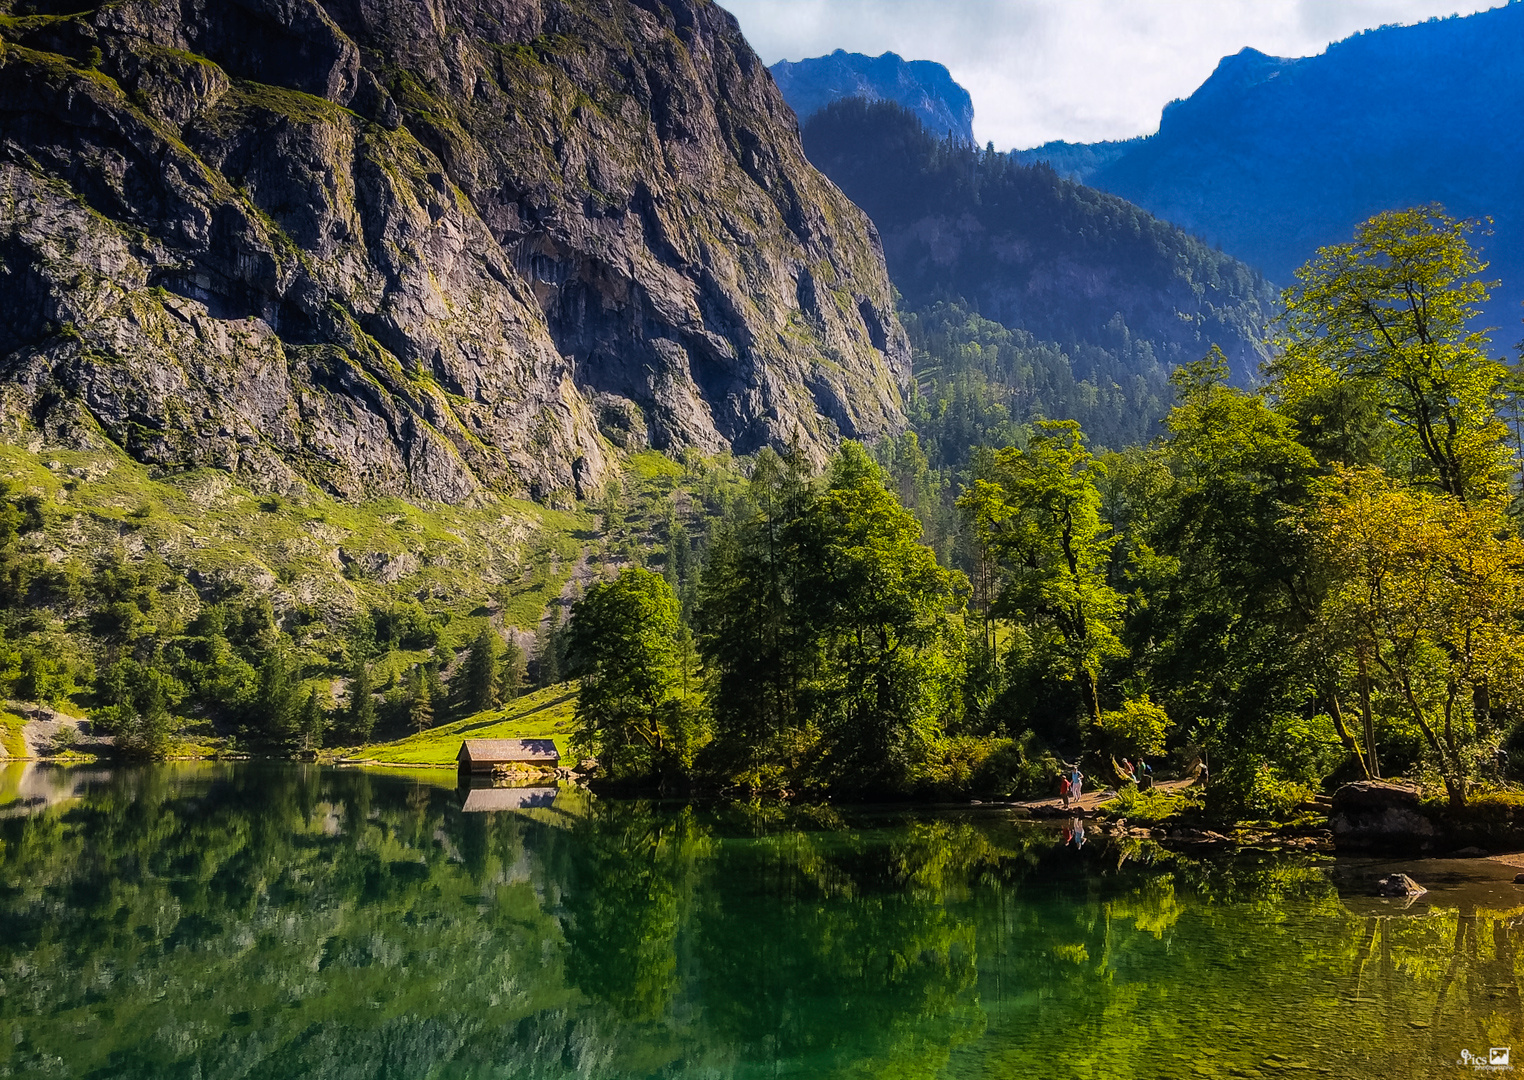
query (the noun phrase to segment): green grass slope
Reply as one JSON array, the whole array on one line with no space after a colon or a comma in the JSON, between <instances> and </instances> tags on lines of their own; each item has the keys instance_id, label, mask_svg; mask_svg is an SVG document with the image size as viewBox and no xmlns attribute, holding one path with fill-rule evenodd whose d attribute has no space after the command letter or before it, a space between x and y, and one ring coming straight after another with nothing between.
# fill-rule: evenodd
<instances>
[{"instance_id":1,"label":"green grass slope","mask_svg":"<svg viewBox=\"0 0 1524 1080\"><path fill-rule=\"evenodd\" d=\"M500 708L480 713L391 742L370 745L354 754L367 760L391 764L426 765L454 765L462 740L469 738L552 738L564 763L572 763L575 759L570 745L576 696L576 684L562 683L521 697Z\"/></svg>"}]
</instances>

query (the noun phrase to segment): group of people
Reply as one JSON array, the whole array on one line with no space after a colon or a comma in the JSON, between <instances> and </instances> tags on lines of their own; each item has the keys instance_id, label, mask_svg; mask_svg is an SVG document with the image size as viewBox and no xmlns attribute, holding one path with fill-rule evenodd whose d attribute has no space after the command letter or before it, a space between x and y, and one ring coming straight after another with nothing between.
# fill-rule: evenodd
<instances>
[{"instance_id":1,"label":"group of people","mask_svg":"<svg viewBox=\"0 0 1524 1080\"><path fill-rule=\"evenodd\" d=\"M1082 795L1085 776L1075 764L1059 777L1059 794L1065 808L1078 801ZM1152 769L1140 755L1135 761L1124 757L1117 766L1120 777L1123 781L1146 786L1151 783Z\"/></svg>"},{"instance_id":2,"label":"group of people","mask_svg":"<svg viewBox=\"0 0 1524 1080\"><path fill-rule=\"evenodd\" d=\"M1151 777L1152 769L1140 755L1134 763L1126 758L1121 759L1119 770L1123 779L1135 783L1140 783L1146 777Z\"/></svg>"},{"instance_id":3,"label":"group of people","mask_svg":"<svg viewBox=\"0 0 1524 1080\"><path fill-rule=\"evenodd\" d=\"M1078 801L1082 793L1084 776L1076 764L1067 775L1060 775L1060 795L1066 808L1070 806L1072 800Z\"/></svg>"}]
</instances>

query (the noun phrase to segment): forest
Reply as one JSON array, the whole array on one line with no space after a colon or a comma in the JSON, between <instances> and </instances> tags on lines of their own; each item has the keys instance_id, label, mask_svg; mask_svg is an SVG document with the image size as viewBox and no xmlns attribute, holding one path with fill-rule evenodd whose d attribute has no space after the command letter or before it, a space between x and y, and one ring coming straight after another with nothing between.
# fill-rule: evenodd
<instances>
[{"instance_id":1,"label":"forest","mask_svg":"<svg viewBox=\"0 0 1524 1080\"><path fill-rule=\"evenodd\" d=\"M1147 445L1096 453L1076 420L983 423L969 452L937 422L959 410L956 386L931 380L937 400L915 402L922 431L870 450L848 442L819 476L794 455L764 452L707 543L695 600L683 603L668 575L633 566L592 587L572 612L567 659L580 680L579 737L612 780L757 793L1046 792L1063 761L1110 780L1119 757L1209 761L1209 801L1223 813L1274 816L1343 779L1407 776L1459 807L1502 790L1524 764L1524 544L1518 532L1517 376L1478 327L1489 292L1471 224L1431 207L1383 213L1362 224L1350 243L1321 250L1288 291L1261 386L1234 386L1220 350L1176 369L1163 433Z\"/></svg>"},{"instance_id":2,"label":"forest","mask_svg":"<svg viewBox=\"0 0 1524 1080\"><path fill-rule=\"evenodd\" d=\"M906 433L871 447L848 442L819 470L796 448L740 460L636 455L624 482L526 544L541 551L534 566L472 569L433 538L469 536L467 516L441 526L416 509L375 511L425 565L405 589L347 555L343 578L362 604L337 618L318 600L273 606L270 593L230 572L188 569L151 553L162 510L146 503L122 516L118 542L87 552L66 501L89 477L70 478L48 498L11 486L0 500L0 682L7 697L81 710L128 755L184 754L188 738L220 736L219 751L310 758L471 716L531 688L578 679L575 745L608 787L751 797L1046 796L1061 766L1076 764L1105 784L1121 758L1210 767L1207 808L1224 815L1273 817L1350 778L1407 776L1455 806L1502 797L1524 769L1524 541L1520 541L1518 375L1481 329L1489 291L1472 224L1430 207L1381 214L1307 265L1287 293L1261 381L1242 387L1216 348L1170 375L1171 404L1155 438L1107 450L1059 405L1013 399L1007 374L1031 369L1033 342L951 302L906 316L918 359ZM271 494L229 525L240 537L287 522L317 533L359 509L298 505ZM583 535L585 578L570 575Z\"/></svg>"}]
</instances>

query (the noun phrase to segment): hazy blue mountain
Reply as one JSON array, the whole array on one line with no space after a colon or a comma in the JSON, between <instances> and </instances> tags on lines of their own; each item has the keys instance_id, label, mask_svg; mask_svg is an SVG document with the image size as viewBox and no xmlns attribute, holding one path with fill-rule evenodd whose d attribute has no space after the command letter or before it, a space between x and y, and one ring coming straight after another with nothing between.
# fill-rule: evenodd
<instances>
[{"instance_id":1,"label":"hazy blue mountain","mask_svg":"<svg viewBox=\"0 0 1524 1080\"><path fill-rule=\"evenodd\" d=\"M1045 165L1024 166L1005 155L939 139L896 103L849 98L833 103L811 117L801 131L809 160L871 217L881 236L891 279L902 296L923 391L953 375L976 374L987 386L970 388L976 406L990 397L1018 421L1040 416L1078 418L1097 442L1111 447L1149 439L1172 398L1167 375L1178 364L1199 359L1215 344L1223 349L1241 382L1253 379L1264 356L1265 327L1273 315L1274 292L1252 268L1116 196L1069 181Z\"/></svg>"},{"instance_id":2,"label":"hazy blue mountain","mask_svg":"<svg viewBox=\"0 0 1524 1080\"><path fill-rule=\"evenodd\" d=\"M1366 31L1331 46L1321 55L1298 59L1273 58L1249 48L1226 58L1195 93L1164 108L1159 132L1149 138L1087 147L1057 144L1018 154L1019 160L1049 160L1055 169L1126 198L1243 258L1283 284L1319 245L1347 240L1357 222L1382 209L1437 201L1458 216L1494 218L1493 236L1479 238L1501 283L1488 320L1504 327L1499 343L1513 345L1524 281L1524 5L1518 2L1474 15Z\"/></svg>"},{"instance_id":3,"label":"hazy blue mountain","mask_svg":"<svg viewBox=\"0 0 1524 1080\"><path fill-rule=\"evenodd\" d=\"M847 97L858 97L868 101L891 100L912 111L928 131L972 143L973 102L967 90L954 81L946 67L932 61L907 61L891 51L875 57L838 50L827 56L796 61L781 61L770 68L788 104L792 107L802 123L831 102Z\"/></svg>"}]
</instances>

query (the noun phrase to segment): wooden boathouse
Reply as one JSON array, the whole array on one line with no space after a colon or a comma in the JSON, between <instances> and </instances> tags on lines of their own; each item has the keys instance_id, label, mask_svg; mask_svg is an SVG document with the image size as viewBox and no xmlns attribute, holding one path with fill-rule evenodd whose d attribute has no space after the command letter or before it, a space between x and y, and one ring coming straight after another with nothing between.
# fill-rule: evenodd
<instances>
[{"instance_id":1,"label":"wooden boathouse","mask_svg":"<svg viewBox=\"0 0 1524 1080\"><path fill-rule=\"evenodd\" d=\"M473 773L485 773L514 766L525 766L555 768L559 766L559 755L553 739L468 739L463 741L457 756L458 766L461 771Z\"/></svg>"}]
</instances>

